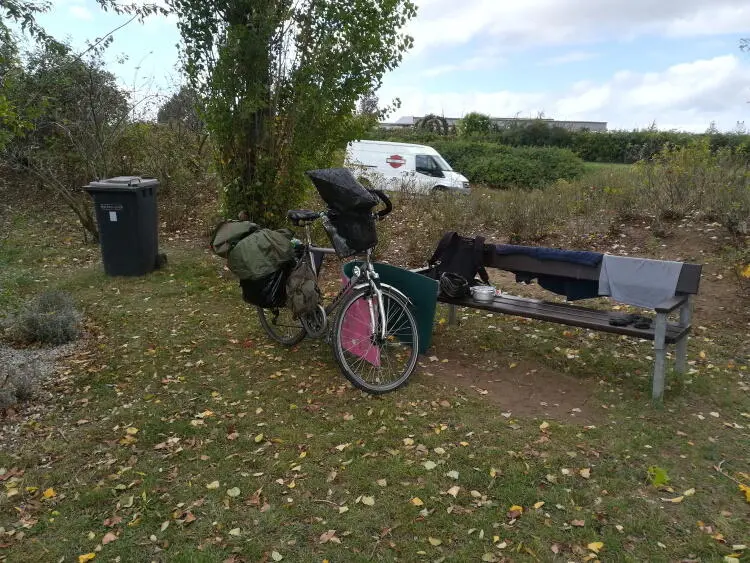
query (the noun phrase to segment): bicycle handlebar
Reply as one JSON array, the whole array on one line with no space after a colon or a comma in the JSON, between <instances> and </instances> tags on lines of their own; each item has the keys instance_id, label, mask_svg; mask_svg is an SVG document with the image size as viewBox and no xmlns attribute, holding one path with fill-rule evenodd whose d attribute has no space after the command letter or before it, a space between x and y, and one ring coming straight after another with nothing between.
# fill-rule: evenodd
<instances>
[{"instance_id":1,"label":"bicycle handlebar","mask_svg":"<svg viewBox=\"0 0 750 563\"><path fill-rule=\"evenodd\" d=\"M376 213L378 219L382 219L393 211L393 206L391 200L387 197L383 191L379 190L371 190L383 203L386 207L385 209L381 210Z\"/></svg>"}]
</instances>

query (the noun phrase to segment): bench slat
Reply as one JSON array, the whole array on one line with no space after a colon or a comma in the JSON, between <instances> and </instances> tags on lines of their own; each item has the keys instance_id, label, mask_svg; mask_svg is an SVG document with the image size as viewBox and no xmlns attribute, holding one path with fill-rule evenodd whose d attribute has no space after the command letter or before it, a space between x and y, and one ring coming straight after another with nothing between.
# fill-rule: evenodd
<instances>
[{"instance_id":1,"label":"bench slat","mask_svg":"<svg viewBox=\"0 0 750 563\"><path fill-rule=\"evenodd\" d=\"M447 304L466 307L556 323L599 331L630 336L647 340L655 340L654 328L644 330L629 326L622 327L610 325L609 320L610 313L571 305L514 297L499 296L491 303L480 303L470 298L458 300L453 300L440 297L439 301ZM690 327L681 327L674 323L669 323L667 327L666 343L675 344L690 332Z\"/></svg>"}]
</instances>

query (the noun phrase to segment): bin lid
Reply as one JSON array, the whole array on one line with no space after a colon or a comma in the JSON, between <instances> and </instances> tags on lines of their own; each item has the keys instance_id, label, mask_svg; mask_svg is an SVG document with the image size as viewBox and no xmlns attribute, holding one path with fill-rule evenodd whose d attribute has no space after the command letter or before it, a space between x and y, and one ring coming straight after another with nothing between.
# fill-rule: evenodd
<instances>
[{"instance_id":1,"label":"bin lid","mask_svg":"<svg viewBox=\"0 0 750 563\"><path fill-rule=\"evenodd\" d=\"M120 176L107 179L94 181L83 187L88 191L111 191L134 190L149 188L159 186L159 181L154 178L146 178L138 176Z\"/></svg>"}]
</instances>

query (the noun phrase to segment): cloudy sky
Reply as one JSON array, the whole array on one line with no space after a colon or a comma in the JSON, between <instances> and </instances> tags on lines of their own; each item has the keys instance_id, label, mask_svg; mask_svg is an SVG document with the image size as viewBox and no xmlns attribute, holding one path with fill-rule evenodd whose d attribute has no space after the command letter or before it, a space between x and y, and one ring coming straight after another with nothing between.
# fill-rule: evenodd
<instances>
[{"instance_id":1,"label":"cloudy sky","mask_svg":"<svg viewBox=\"0 0 750 563\"><path fill-rule=\"evenodd\" d=\"M610 129L646 127L654 121L660 129L705 130L713 120L721 130L733 130L739 120L750 124L750 56L739 51L739 38L750 37L750 2L745 0L416 0L420 12L407 30L415 39L415 47L398 70L387 76L380 94L382 103L398 97L403 105L391 118L434 112L455 118L474 110L497 116L535 116L541 112L554 119L608 121ZM128 60L115 65L116 71L126 85L136 89L165 89L180 81L177 65L179 35L171 18L152 18L143 25L131 24L118 34L108 56L113 61L124 53ZM53 12L40 18L51 32L79 44L117 26L124 18L102 13L93 0L55 0Z\"/></svg>"}]
</instances>

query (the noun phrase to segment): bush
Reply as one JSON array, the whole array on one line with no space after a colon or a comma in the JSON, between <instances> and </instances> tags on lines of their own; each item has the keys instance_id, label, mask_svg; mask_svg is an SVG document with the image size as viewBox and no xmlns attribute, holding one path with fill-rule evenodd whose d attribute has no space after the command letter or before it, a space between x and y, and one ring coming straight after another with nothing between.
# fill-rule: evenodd
<instances>
[{"instance_id":1,"label":"bush","mask_svg":"<svg viewBox=\"0 0 750 563\"><path fill-rule=\"evenodd\" d=\"M160 183L158 198L160 220L166 225L167 230L176 230L195 221L204 204L217 200L217 182L210 172L210 159L206 136L178 123L160 124L137 122L128 125L117 147L119 158L117 174L156 177Z\"/></svg>"},{"instance_id":2,"label":"bush","mask_svg":"<svg viewBox=\"0 0 750 563\"><path fill-rule=\"evenodd\" d=\"M0 367L0 411L5 410L15 405L19 402L25 402L31 400L36 394L41 376L40 370L35 362L20 365L20 366L13 365Z\"/></svg>"},{"instance_id":3,"label":"bush","mask_svg":"<svg viewBox=\"0 0 750 563\"><path fill-rule=\"evenodd\" d=\"M81 333L81 315L76 309L71 297L67 293L56 291L49 291L39 295L26 304L21 310L10 322L10 335L16 340L27 343L36 342L57 345L66 343L77 339Z\"/></svg>"},{"instance_id":4,"label":"bush","mask_svg":"<svg viewBox=\"0 0 750 563\"><path fill-rule=\"evenodd\" d=\"M560 179L572 180L581 176L585 171L583 162L569 150L552 148L515 148L487 142L458 140L437 142L431 144L451 165L454 169L467 176L472 183L486 185L491 187L528 189L543 188Z\"/></svg>"}]
</instances>

